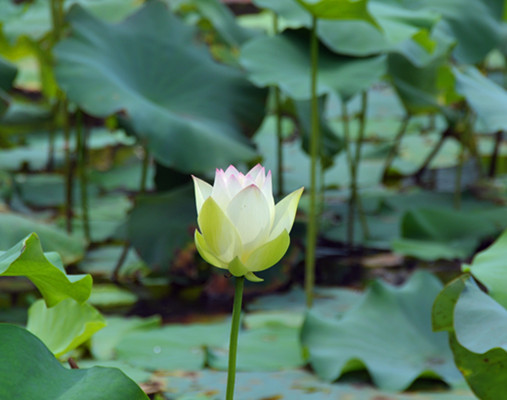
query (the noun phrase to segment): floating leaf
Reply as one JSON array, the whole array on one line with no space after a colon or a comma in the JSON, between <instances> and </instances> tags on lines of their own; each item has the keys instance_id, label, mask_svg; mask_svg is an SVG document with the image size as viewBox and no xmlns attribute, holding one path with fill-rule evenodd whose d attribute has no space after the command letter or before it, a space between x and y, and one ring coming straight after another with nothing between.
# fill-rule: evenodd
<instances>
[{"instance_id":1,"label":"floating leaf","mask_svg":"<svg viewBox=\"0 0 507 400\"><path fill-rule=\"evenodd\" d=\"M286 93L293 98L299 100L305 100L311 98L310 81L309 35L304 31L287 31L279 35L272 37L258 37L246 43L241 50L241 63L247 70L251 79L256 85L263 86L277 85ZM317 93L319 96L332 93L336 94L347 100L356 94L367 89L381 78L386 70L386 59L384 55L361 59L337 55L321 45L319 52ZM271 62L276 59L276 63Z\"/></svg>"},{"instance_id":2,"label":"floating leaf","mask_svg":"<svg viewBox=\"0 0 507 400\"><path fill-rule=\"evenodd\" d=\"M43 341L50 351L58 357L76 348L87 340L96 332L103 328L106 324L104 318L94 307L87 303L79 303L72 299L66 299L48 309L43 299L33 303L28 312L28 316L27 329Z\"/></svg>"},{"instance_id":3,"label":"floating leaf","mask_svg":"<svg viewBox=\"0 0 507 400\"><path fill-rule=\"evenodd\" d=\"M206 171L215 167L253 158L255 153L244 136L240 134L242 128L255 129L261 118L264 109L263 98L265 93L250 85L239 70L215 62L204 45L196 42L196 31L174 17L160 1L150 1L145 4L141 10L126 20L116 25L110 25L94 18L81 7L74 6L67 16L72 29L72 35L57 45L55 51L57 65L55 70L58 82L66 91L70 100L92 115L103 117L122 111L126 113L137 135L142 138L150 152L162 165L174 167L184 171Z\"/></svg>"},{"instance_id":4,"label":"floating leaf","mask_svg":"<svg viewBox=\"0 0 507 400\"><path fill-rule=\"evenodd\" d=\"M16 245L5 252L0 252L0 276L24 276L31 280L40 291L45 300L48 307L54 306L63 300L70 297L81 303L85 301L90 296L92 283L92 277L89 275L67 275L61 264L59 257L56 253L43 253L39 239L36 234L31 234Z\"/></svg>"},{"instance_id":5,"label":"floating leaf","mask_svg":"<svg viewBox=\"0 0 507 400\"><path fill-rule=\"evenodd\" d=\"M28 235L32 232L36 233L45 250L57 252L60 256L64 264L69 264L80 260L84 254L84 241L75 235L71 235L51 225L43 223L33 219L16 214L0 213L0 249L5 249L15 245L20 240Z\"/></svg>"},{"instance_id":6,"label":"floating leaf","mask_svg":"<svg viewBox=\"0 0 507 400\"><path fill-rule=\"evenodd\" d=\"M131 380L116 368L108 368L96 367L89 369L77 369L71 370L64 368L38 338L23 328L7 324L0 324L0 374L2 378L2 385L0 385L0 398L7 399L87 400L100 400L106 398L112 400L148 400L147 395Z\"/></svg>"},{"instance_id":7,"label":"floating leaf","mask_svg":"<svg viewBox=\"0 0 507 400\"><path fill-rule=\"evenodd\" d=\"M434 276L424 272L416 272L404 286L398 288L376 281L365 294L363 301L340 318L336 319L325 318L312 311L309 312L302 332L302 343L308 348L310 364L320 378L330 381L335 380L342 374L361 365L366 367L376 385L383 389L394 390L403 390L419 377L424 376L437 377L451 384L459 382L460 376L454 365L451 352L447 344L445 335L433 333L431 329L431 306L442 285Z\"/></svg>"},{"instance_id":8,"label":"floating leaf","mask_svg":"<svg viewBox=\"0 0 507 400\"><path fill-rule=\"evenodd\" d=\"M507 255L507 231L506 230L491 246L477 254L470 265L464 265L464 271L471 272L488 290L488 294L505 307L507 307L507 267L506 263Z\"/></svg>"}]
</instances>

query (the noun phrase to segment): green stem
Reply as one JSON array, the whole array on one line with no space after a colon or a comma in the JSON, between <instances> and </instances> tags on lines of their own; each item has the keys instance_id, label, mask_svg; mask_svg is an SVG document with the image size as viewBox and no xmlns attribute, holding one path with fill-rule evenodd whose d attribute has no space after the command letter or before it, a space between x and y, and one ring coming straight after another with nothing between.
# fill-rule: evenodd
<instances>
[{"instance_id":1,"label":"green stem","mask_svg":"<svg viewBox=\"0 0 507 400\"><path fill-rule=\"evenodd\" d=\"M311 159L310 194L310 200L308 221L307 236L306 240L307 244L306 248L305 269L305 290L307 307L313 306L313 294L315 278L315 259L317 236L317 209L316 205L317 197L317 170L319 155L320 138L317 90L318 43L317 32L317 18L313 17L312 22L310 51L311 57L311 127L310 150Z\"/></svg>"},{"instance_id":2,"label":"green stem","mask_svg":"<svg viewBox=\"0 0 507 400\"><path fill-rule=\"evenodd\" d=\"M398 151L401 141L401 140L406 132L411 116L407 114L404 118L401 124L398 132L395 138L393 146L387 156L383 171L382 178L382 182L385 182L387 179L388 173L392 163Z\"/></svg>"},{"instance_id":3,"label":"green stem","mask_svg":"<svg viewBox=\"0 0 507 400\"><path fill-rule=\"evenodd\" d=\"M370 235L366 217L360 196L358 190L358 171L361 158L361 150L364 138L366 125L366 121L368 97L368 91L363 91L361 99L361 110L359 116L359 126L357 143L355 148L354 167L353 189L358 209L363 234L363 238L367 239Z\"/></svg>"},{"instance_id":4,"label":"green stem","mask_svg":"<svg viewBox=\"0 0 507 400\"><path fill-rule=\"evenodd\" d=\"M73 187L74 165L73 155L71 154L70 143L70 125L68 109L68 103L63 92L60 92L61 104L60 112L62 117L63 130L64 136L65 169L65 189L66 198L65 205L66 229L68 233L72 233L73 199Z\"/></svg>"},{"instance_id":5,"label":"green stem","mask_svg":"<svg viewBox=\"0 0 507 400\"><path fill-rule=\"evenodd\" d=\"M354 239L356 198L357 194L356 181L356 167L350 144L350 130L349 117L346 103L343 99L341 104L344 138L347 162L349 168L350 182L349 188L350 190L350 195L348 203L347 226L347 242L348 246L353 246Z\"/></svg>"},{"instance_id":6,"label":"green stem","mask_svg":"<svg viewBox=\"0 0 507 400\"><path fill-rule=\"evenodd\" d=\"M77 159L77 167L80 185L81 203L81 207L83 223L83 229L85 238L89 244L91 240L88 206L88 186L86 164L87 152L86 133L83 127L83 116L82 112L79 108L76 113L76 129L77 143L76 147Z\"/></svg>"},{"instance_id":7,"label":"green stem","mask_svg":"<svg viewBox=\"0 0 507 400\"><path fill-rule=\"evenodd\" d=\"M233 400L234 396L234 391L236 371L237 348L242 304L244 281L245 277L235 277L235 290L230 337L229 352L228 371L226 395L226 400Z\"/></svg>"},{"instance_id":8,"label":"green stem","mask_svg":"<svg viewBox=\"0 0 507 400\"><path fill-rule=\"evenodd\" d=\"M143 157L141 176L140 189L139 194L144 194L146 191L147 185L147 181L148 169L150 162L150 155L149 151L146 146L143 147L144 151L144 159Z\"/></svg>"},{"instance_id":9,"label":"green stem","mask_svg":"<svg viewBox=\"0 0 507 400\"><path fill-rule=\"evenodd\" d=\"M284 193L283 161L283 140L282 123L281 100L281 90L276 84L273 89L275 104L276 127L277 145L277 193L278 197L282 197ZM275 12L273 15L273 35L276 35L279 31L278 16Z\"/></svg>"},{"instance_id":10,"label":"green stem","mask_svg":"<svg viewBox=\"0 0 507 400\"><path fill-rule=\"evenodd\" d=\"M455 180L454 201L454 208L458 210L461 208L461 196L462 176L463 168L465 152L465 146L462 142L460 146L460 151L458 157L458 164L456 172Z\"/></svg>"}]
</instances>

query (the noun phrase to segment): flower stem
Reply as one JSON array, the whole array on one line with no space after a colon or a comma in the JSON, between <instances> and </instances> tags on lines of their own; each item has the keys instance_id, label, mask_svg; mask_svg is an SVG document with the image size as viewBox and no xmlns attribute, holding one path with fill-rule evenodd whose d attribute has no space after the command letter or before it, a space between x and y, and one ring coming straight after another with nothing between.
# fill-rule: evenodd
<instances>
[{"instance_id":1,"label":"flower stem","mask_svg":"<svg viewBox=\"0 0 507 400\"><path fill-rule=\"evenodd\" d=\"M232 318L230 338L229 351L228 372L226 395L226 400L233 400L234 396L234 392L236 369L237 348L242 304L244 281L245 277L235 277L235 291Z\"/></svg>"},{"instance_id":2,"label":"flower stem","mask_svg":"<svg viewBox=\"0 0 507 400\"><path fill-rule=\"evenodd\" d=\"M318 215L317 210L317 170L319 155L320 144L319 123L317 88L318 45L317 30L317 18L313 16L311 35L311 43L310 47L311 59L311 129L310 148L311 162L310 205L306 241L305 278L305 283L306 303L309 308L313 305L313 294L315 278L315 257L317 237L317 219Z\"/></svg>"}]
</instances>

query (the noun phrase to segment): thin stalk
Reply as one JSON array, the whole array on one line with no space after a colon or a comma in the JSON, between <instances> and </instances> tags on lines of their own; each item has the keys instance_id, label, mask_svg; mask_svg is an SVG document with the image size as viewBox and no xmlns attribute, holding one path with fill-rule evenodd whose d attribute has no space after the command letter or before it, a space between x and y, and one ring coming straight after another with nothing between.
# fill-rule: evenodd
<instances>
[{"instance_id":1,"label":"thin stalk","mask_svg":"<svg viewBox=\"0 0 507 400\"><path fill-rule=\"evenodd\" d=\"M366 217L360 196L358 190L358 171L361 159L361 151L365 133L368 97L368 91L363 91L361 98L361 110L359 116L359 124L357 144L355 150L354 165L353 190L356 201L363 234L363 238L367 239L370 235Z\"/></svg>"},{"instance_id":2,"label":"thin stalk","mask_svg":"<svg viewBox=\"0 0 507 400\"><path fill-rule=\"evenodd\" d=\"M439 139L439 140L431 151L426 158L419 169L418 169L414 175L416 182L420 182L423 174L426 170L436 155L437 155L448 136L449 135L448 131L442 133Z\"/></svg>"},{"instance_id":3,"label":"thin stalk","mask_svg":"<svg viewBox=\"0 0 507 400\"><path fill-rule=\"evenodd\" d=\"M140 183L139 194L145 194L147 187L147 182L148 168L150 164L150 154L146 146L144 146L144 157L142 161L141 179ZM112 273L111 278L113 282L118 283L119 281L119 274L120 270L124 263L127 257L128 253L130 249L130 245L129 241L125 241L124 245L114 269Z\"/></svg>"},{"instance_id":4,"label":"thin stalk","mask_svg":"<svg viewBox=\"0 0 507 400\"><path fill-rule=\"evenodd\" d=\"M68 103L63 92L60 92L61 99L61 106L60 111L62 118L64 137L65 168L65 207L66 227L67 233L72 233L73 201L73 186L74 166L74 162L70 147L70 136L71 134L68 110Z\"/></svg>"},{"instance_id":5,"label":"thin stalk","mask_svg":"<svg viewBox=\"0 0 507 400\"><path fill-rule=\"evenodd\" d=\"M460 145L460 151L458 157L458 165L456 171L455 181L454 198L454 208L458 210L461 208L461 202L462 180L462 176L464 160L465 150L465 146L462 142Z\"/></svg>"},{"instance_id":6,"label":"thin stalk","mask_svg":"<svg viewBox=\"0 0 507 400\"><path fill-rule=\"evenodd\" d=\"M383 171L382 178L382 182L385 182L387 179L388 172L395 157L398 152L399 147L401 142L401 140L406 132L411 116L407 114L402 121L398 132L395 138L393 147L391 149L386 159Z\"/></svg>"},{"instance_id":7,"label":"thin stalk","mask_svg":"<svg viewBox=\"0 0 507 400\"><path fill-rule=\"evenodd\" d=\"M91 239L89 219L88 194L88 184L86 164L87 152L87 146L86 133L83 127L83 118L82 111L78 109L76 113L76 137L77 141L76 145L77 161L77 170L79 177L81 201L81 210L83 222L83 230L86 241L90 244Z\"/></svg>"},{"instance_id":8,"label":"thin stalk","mask_svg":"<svg viewBox=\"0 0 507 400\"><path fill-rule=\"evenodd\" d=\"M240 322L242 304L244 281L245 277L235 277L235 289L230 336L228 368L226 396L226 400L233 400L234 396L234 392L236 371L236 363L237 355L238 337Z\"/></svg>"},{"instance_id":9,"label":"thin stalk","mask_svg":"<svg viewBox=\"0 0 507 400\"><path fill-rule=\"evenodd\" d=\"M353 246L355 225L354 227L356 200L356 182L355 184L356 176L354 159L350 145L350 124L347 106L344 100L342 100L341 106L344 137L345 146L347 162L349 168L350 182L349 186L350 194L348 203L347 224L347 243L349 247Z\"/></svg>"},{"instance_id":10,"label":"thin stalk","mask_svg":"<svg viewBox=\"0 0 507 400\"><path fill-rule=\"evenodd\" d=\"M277 144L277 196L282 197L284 193L283 159L283 137L282 124L281 101L281 92L279 87L276 84L273 88L275 103L276 128ZM279 30L278 20L278 16L275 12L273 15L273 34L276 35Z\"/></svg>"},{"instance_id":11,"label":"thin stalk","mask_svg":"<svg viewBox=\"0 0 507 400\"><path fill-rule=\"evenodd\" d=\"M310 188L310 198L308 222L306 242L307 243L305 263L305 285L306 303L309 308L313 305L313 295L315 279L315 260L317 236L317 181L317 169L319 158L320 137L319 126L318 101L316 90L317 85L318 49L317 26L317 18L313 16L312 23L310 48L311 64L311 127L310 150L311 159Z\"/></svg>"},{"instance_id":12,"label":"thin stalk","mask_svg":"<svg viewBox=\"0 0 507 400\"><path fill-rule=\"evenodd\" d=\"M495 133L495 141L493 150L491 156L491 160L489 166L488 173L488 177L490 178L494 178L496 174L498 159L500 148L503 138L503 131L500 130Z\"/></svg>"}]
</instances>

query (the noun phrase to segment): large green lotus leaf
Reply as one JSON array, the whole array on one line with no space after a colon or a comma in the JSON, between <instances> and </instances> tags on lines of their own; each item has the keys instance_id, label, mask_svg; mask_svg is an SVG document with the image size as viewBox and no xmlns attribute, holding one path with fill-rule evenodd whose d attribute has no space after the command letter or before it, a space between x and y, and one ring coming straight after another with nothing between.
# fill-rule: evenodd
<instances>
[{"instance_id":1,"label":"large green lotus leaf","mask_svg":"<svg viewBox=\"0 0 507 400\"><path fill-rule=\"evenodd\" d=\"M433 328L438 331L443 330L449 332L449 340L456 364L464 376L470 387L480 399L491 400L501 399L506 390L507 364L507 354L503 347L505 346L505 328L507 324L507 311L487 295L479 290L476 284L465 274L448 284L438 296L433 307ZM468 346L480 353L472 351L464 346Z\"/></svg>"},{"instance_id":2,"label":"large green lotus leaf","mask_svg":"<svg viewBox=\"0 0 507 400\"><path fill-rule=\"evenodd\" d=\"M127 223L127 231L128 239L145 262L155 271L160 272L167 271L174 257L176 251L194 240L192 227L196 226L196 214L193 187L187 186L166 193L139 197L131 213Z\"/></svg>"},{"instance_id":3,"label":"large green lotus leaf","mask_svg":"<svg viewBox=\"0 0 507 400\"><path fill-rule=\"evenodd\" d=\"M491 297L507 308L507 292L505 288L507 287L507 267L506 263L507 257L507 231L504 231L502 235L488 248L478 253L474 258L471 264L463 266L464 271L471 272L487 289Z\"/></svg>"},{"instance_id":4,"label":"large green lotus leaf","mask_svg":"<svg viewBox=\"0 0 507 400\"><path fill-rule=\"evenodd\" d=\"M343 140L331 129L324 116L325 97L319 98L319 109L320 147L320 159L324 166L325 169L333 164L333 159L344 147ZM299 101L295 102L295 108L300 125L302 136L302 144L303 148L307 154L310 154L310 150L311 122L311 100L307 100L305 101Z\"/></svg>"},{"instance_id":5,"label":"large green lotus leaf","mask_svg":"<svg viewBox=\"0 0 507 400\"><path fill-rule=\"evenodd\" d=\"M377 26L377 22L370 13L368 9L369 0L296 0L302 7L314 17L319 19L348 20L359 20L366 21L371 24Z\"/></svg>"},{"instance_id":6,"label":"large green lotus leaf","mask_svg":"<svg viewBox=\"0 0 507 400\"><path fill-rule=\"evenodd\" d=\"M136 317L125 318L123 317L111 316L106 319L107 324L105 328L95 334L91 339L90 349L93 356L96 360L112 360L115 355L115 348L124 335L133 331L144 331L159 328L161 324L161 319L159 316L155 316L144 319Z\"/></svg>"},{"instance_id":7,"label":"large green lotus leaf","mask_svg":"<svg viewBox=\"0 0 507 400\"><path fill-rule=\"evenodd\" d=\"M498 229L494 222L481 216L473 213L448 209L438 209L420 208L405 212L401 220L401 239L397 239L392 243L394 251L427 260L465 258L473 254L481 240L497 233Z\"/></svg>"},{"instance_id":8,"label":"large green lotus leaf","mask_svg":"<svg viewBox=\"0 0 507 400\"><path fill-rule=\"evenodd\" d=\"M96 19L79 6L72 7L68 17L73 34L55 47L56 64L55 71L58 82L67 93L69 98L87 112L95 116L104 117L122 111L126 113L136 134L144 141L151 154L163 165L186 171L205 171L217 166L250 159L256 155L246 139L241 133L242 129L256 128L264 109L263 98L264 92L250 85L239 70L215 63L205 46L197 43L195 29L185 25L169 12L164 4L157 1L145 3L141 10L120 24L112 25Z\"/></svg>"},{"instance_id":9,"label":"large green lotus leaf","mask_svg":"<svg viewBox=\"0 0 507 400\"><path fill-rule=\"evenodd\" d=\"M148 369L152 371L157 370L169 371L174 370L199 370L204 367L207 356L205 346L211 346L218 347L229 337L230 323L212 324L168 325L158 330L137 330L126 333L117 344L115 348L117 359L125 361L132 365Z\"/></svg>"},{"instance_id":10,"label":"large green lotus leaf","mask_svg":"<svg viewBox=\"0 0 507 400\"><path fill-rule=\"evenodd\" d=\"M319 20L318 29L319 37L325 44L338 53L354 56L367 56L392 51L398 51L410 57L415 61L422 62L433 52L434 41L429 37L429 33L439 18L439 14L423 9L416 9L397 2L389 2L373 0L368 2L368 7L380 29L365 20L358 19L352 20L341 19L337 20L324 19ZM281 0L274 2L267 0L255 0L256 4L261 7L271 9L284 19L286 25L294 28L311 26L311 15L295 0Z\"/></svg>"},{"instance_id":11,"label":"large green lotus leaf","mask_svg":"<svg viewBox=\"0 0 507 400\"><path fill-rule=\"evenodd\" d=\"M448 66L448 57L445 53L440 57L436 57L430 62L423 66L416 66L407 58L401 54L393 53L388 56L388 70L392 83L407 111L411 114L415 114L431 112L440 112L447 113L445 107L453 93L454 80Z\"/></svg>"},{"instance_id":12,"label":"large green lotus leaf","mask_svg":"<svg viewBox=\"0 0 507 400\"><path fill-rule=\"evenodd\" d=\"M34 40L40 40L52 29L51 12L51 8L50 0L36 0L32 2L15 5L8 1L2 1L2 13L0 19L5 37L12 43L24 36ZM91 0L64 0L64 8L66 12L73 4L79 4L86 8L95 16L104 20L114 22L119 21L134 11L140 5L138 0L103 0L99 1ZM4 7L8 8L4 14Z\"/></svg>"},{"instance_id":13,"label":"large green lotus leaf","mask_svg":"<svg viewBox=\"0 0 507 400\"><path fill-rule=\"evenodd\" d=\"M298 100L305 100L311 98L310 81L311 64L309 54L309 38L308 33L302 30L288 31L273 37L258 37L248 42L242 47L240 62L247 70L251 79L256 85L263 86L277 85L287 94L291 97ZM336 93L346 101L356 94L367 89L374 83L380 80L386 71L386 56L380 56L360 59L342 56L336 54L321 46L319 50L317 95Z\"/></svg>"},{"instance_id":14,"label":"large green lotus leaf","mask_svg":"<svg viewBox=\"0 0 507 400\"><path fill-rule=\"evenodd\" d=\"M443 26L440 28L446 31L455 38L457 44L453 52L453 56L461 63L468 64L475 64L481 62L489 52L499 44L501 39L501 21L504 4L504 0L476 0L468 2L465 8L461 0L419 0L416 2L408 2L413 6L436 12L442 17L440 24Z\"/></svg>"},{"instance_id":15,"label":"large green lotus leaf","mask_svg":"<svg viewBox=\"0 0 507 400\"><path fill-rule=\"evenodd\" d=\"M333 400L341 399L348 400L477 400L467 389L448 390L399 393L394 393L373 388L369 385L358 384L354 382L333 384L324 382L310 372L300 369L287 371L271 372L237 372L236 379L235 397L239 400ZM166 396L172 400L224 400L227 379L226 372L207 369L190 374L172 374L166 378Z\"/></svg>"},{"instance_id":16,"label":"large green lotus leaf","mask_svg":"<svg viewBox=\"0 0 507 400\"><path fill-rule=\"evenodd\" d=\"M90 296L92 283L92 277L89 275L67 275L57 253L43 253L40 241L36 234L30 235L8 250L0 253L0 276L24 276L31 280L41 293L49 308L54 306L63 300L70 297L82 303Z\"/></svg>"},{"instance_id":17,"label":"large green lotus leaf","mask_svg":"<svg viewBox=\"0 0 507 400\"><path fill-rule=\"evenodd\" d=\"M308 350L310 364L320 378L332 382L345 372L362 366L366 367L376 385L383 389L394 390L403 390L419 377L423 376L439 378L452 385L460 380L460 374L455 368L445 334L432 332L431 323L431 312L433 301L442 288L441 283L433 276L425 272L416 272L406 284L401 287L394 287L379 281L374 282L360 303L338 319L325 318L309 310L302 332L302 343Z\"/></svg>"},{"instance_id":18,"label":"large green lotus leaf","mask_svg":"<svg viewBox=\"0 0 507 400\"><path fill-rule=\"evenodd\" d=\"M224 3L218 0L179 0L175 2L166 0L173 10L180 10L184 11L190 9L195 9L203 21L201 23L205 21L212 26L223 40L230 45L235 47L239 46L244 42L252 38L257 33L252 30L248 30L242 27L238 24L234 14Z\"/></svg>"},{"instance_id":19,"label":"large green lotus leaf","mask_svg":"<svg viewBox=\"0 0 507 400\"><path fill-rule=\"evenodd\" d=\"M304 363L299 341L300 330L298 326L289 326L278 321L258 328L240 331L239 338L237 364L238 371L274 371L302 367ZM211 348L209 351L209 363L210 367L223 370L227 370L229 353L227 345L220 348ZM224 342L227 342L224 336Z\"/></svg>"},{"instance_id":20,"label":"large green lotus leaf","mask_svg":"<svg viewBox=\"0 0 507 400\"><path fill-rule=\"evenodd\" d=\"M6 213L0 213L0 249L5 249L14 245L20 240L28 235L33 231L39 236L45 250L57 252L61 257L65 265L79 261L84 256L84 241L76 235L70 235L63 231L55 227L21 215Z\"/></svg>"},{"instance_id":21,"label":"large green lotus leaf","mask_svg":"<svg viewBox=\"0 0 507 400\"><path fill-rule=\"evenodd\" d=\"M480 120L490 132L507 129L507 117L503 111L507 106L507 91L500 86L480 73L475 67L470 66L461 71L454 67L453 73L456 78L456 90L465 97L470 106L477 115Z\"/></svg>"},{"instance_id":22,"label":"large green lotus leaf","mask_svg":"<svg viewBox=\"0 0 507 400\"><path fill-rule=\"evenodd\" d=\"M112 400L148 400L147 395L130 379L119 370L115 368L108 368L96 367L88 369L77 369L71 370L64 368L38 338L23 328L7 324L0 324L0 374L2 378L2 385L0 385L0 398L7 399L70 400L101 400L106 398Z\"/></svg>"},{"instance_id":23,"label":"large green lotus leaf","mask_svg":"<svg viewBox=\"0 0 507 400\"><path fill-rule=\"evenodd\" d=\"M105 319L94 307L87 303L79 303L69 297L49 309L42 299L32 304L28 311L27 330L31 332L41 340L56 357L58 357L76 348L86 341L96 332L106 326Z\"/></svg>"}]
</instances>

